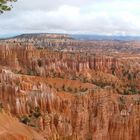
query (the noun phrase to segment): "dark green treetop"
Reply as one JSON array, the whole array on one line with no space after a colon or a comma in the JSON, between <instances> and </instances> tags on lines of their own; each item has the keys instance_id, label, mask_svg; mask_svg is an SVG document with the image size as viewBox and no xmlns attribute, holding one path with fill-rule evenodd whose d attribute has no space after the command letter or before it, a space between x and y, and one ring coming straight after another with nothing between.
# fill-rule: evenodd
<instances>
[{"instance_id":1,"label":"dark green treetop","mask_svg":"<svg viewBox=\"0 0 140 140\"><path fill-rule=\"evenodd\" d=\"M2 13L6 11L10 11L12 7L11 2L16 2L18 0L0 0L0 13Z\"/></svg>"}]
</instances>

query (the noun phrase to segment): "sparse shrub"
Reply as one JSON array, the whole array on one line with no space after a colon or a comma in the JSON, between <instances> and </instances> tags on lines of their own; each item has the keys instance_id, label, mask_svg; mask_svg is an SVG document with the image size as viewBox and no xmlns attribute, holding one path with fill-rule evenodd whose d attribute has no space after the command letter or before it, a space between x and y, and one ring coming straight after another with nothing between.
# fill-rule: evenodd
<instances>
[{"instance_id":1,"label":"sparse shrub","mask_svg":"<svg viewBox=\"0 0 140 140\"><path fill-rule=\"evenodd\" d=\"M35 124L29 124L29 126L33 127L37 127L36 126Z\"/></svg>"},{"instance_id":2,"label":"sparse shrub","mask_svg":"<svg viewBox=\"0 0 140 140\"><path fill-rule=\"evenodd\" d=\"M112 75L115 75L115 68L113 66L111 69L112 73Z\"/></svg>"},{"instance_id":3,"label":"sparse shrub","mask_svg":"<svg viewBox=\"0 0 140 140\"><path fill-rule=\"evenodd\" d=\"M72 92L72 88L70 87L69 87L66 89L70 92Z\"/></svg>"},{"instance_id":4,"label":"sparse shrub","mask_svg":"<svg viewBox=\"0 0 140 140\"><path fill-rule=\"evenodd\" d=\"M119 103L123 105L125 105L125 100L123 96L122 96L120 97L119 98Z\"/></svg>"},{"instance_id":5,"label":"sparse shrub","mask_svg":"<svg viewBox=\"0 0 140 140\"><path fill-rule=\"evenodd\" d=\"M124 95L132 95L140 93L139 92L135 84L133 83L131 83L128 88L129 89L125 89L124 91Z\"/></svg>"},{"instance_id":6,"label":"sparse shrub","mask_svg":"<svg viewBox=\"0 0 140 140\"><path fill-rule=\"evenodd\" d=\"M59 78L64 79L65 75L64 77L64 74L60 74L59 77Z\"/></svg>"},{"instance_id":7,"label":"sparse shrub","mask_svg":"<svg viewBox=\"0 0 140 140\"><path fill-rule=\"evenodd\" d=\"M131 88L129 91L130 94L137 94L137 90L135 88Z\"/></svg>"},{"instance_id":8,"label":"sparse shrub","mask_svg":"<svg viewBox=\"0 0 140 140\"><path fill-rule=\"evenodd\" d=\"M17 80L15 83L17 87L18 86L20 85L20 81Z\"/></svg>"},{"instance_id":9,"label":"sparse shrub","mask_svg":"<svg viewBox=\"0 0 140 140\"><path fill-rule=\"evenodd\" d=\"M38 51L39 50L45 49L42 47L37 47Z\"/></svg>"},{"instance_id":10,"label":"sparse shrub","mask_svg":"<svg viewBox=\"0 0 140 140\"><path fill-rule=\"evenodd\" d=\"M132 80L132 76L129 72L127 78L129 79L127 80Z\"/></svg>"},{"instance_id":11,"label":"sparse shrub","mask_svg":"<svg viewBox=\"0 0 140 140\"><path fill-rule=\"evenodd\" d=\"M128 90L125 89L123 94L125 95L129 95L129 94Z\"/></svg>"},{"instance_id":12,"label":"sparse shrub","mask_svg":"<svg viewBox=\"0 0 140 140\"><path fill-rule=\"evenodd\" d=\"M35 107L35 112L34 110L33 115L37 118L41 116L40 107Z\"/></svg>"},{"instance_id":13,"label":"sparse shrub","mask_svg":"<svg viewBox=\"0 0 140 140\"><path fill-rule=\"evenodd\" d=\"M22 70L18 70L20 71L16 70L15 73L18 74L22 74Z\"/></svg>"},{"instance_id":14,"label":"sparse shrub","mask_svg":"<svg viewBox=\"0 0 140 140\"><path fill-rule=\"evenodd\" d=\"M87 88L81 88L80 90L81 92L85 92L89 89Z\"/></svg>"},{"instance_id":15,"label":"sparse shrub","mask_svg":"<svg viewBox=\"0 0 140 140\"><path fill-rule=\"evenodd\" d=\"M27 116L22 116L20 119L21 122L27 125L30 121L30 118Z\"/></svg>"},{"instance_id":16,"label":"sparse shrub","mask_svg":"<svg viewBox=\"0 0 140 140\"><path fill-rule=\"evenodd\" d=\"M86 77L85 76L82 80L83 84L84 83L88 82Z\"/></svg>"},{"instance_id":17,"label":"sparse shrub","mask_svg":"<svg viewBox=\"0 0 140 140\"><path fill-rule=\"evenodd\" d=\"M140 98L137 98L134 102L135 104L140 105Z\"/></svg>"},{"instance_id":18,"label":"sparse shrub","mask_svg":"<svg viewBox=\"0 0 140 140\"><path fill-rule=\"evenodd\" d=\"M42 63L41 60L36 61L38 62L38 66L41 67L42 67Z\"/></svg>"},{"instance_id":19,"label":"sparse shrub","mask_svg":"<svg viewBox=\"0 0 140 140\"><path fill-rule=\"evenodd\" d=\"M41 113L39 112L34 112L33 115L37 118L41 116Z\"/></svg>"},{"instance_id":20,"label":"sparse shrub","mask_svg":"<svg viewBox=\"0 0 140 140\"><path fill-rule=\"evenodd\" d=\"M63 85L62 88L63 91L65 91L65 85Z\"/></svg>"},{"instance_id":21,"label":"sparse shrub","mask_svg":"<svg viewBox=\"0 0 140 140\"><path fill-rule=\"evenodd\" d=\"M31 76L35 75L33 70L29 69L28 68L27 75L31 75Z\"/></svg>"},{"instance_id":22,"label":"sparse shrub","mask_svg":"<svg viewBox=\"0 0 140 140\"><path fill-rule=\"evenodd\" d=\"M76 77L73 76L71 79L72 80L76 80Z\"/></svg>"}]
</instances>

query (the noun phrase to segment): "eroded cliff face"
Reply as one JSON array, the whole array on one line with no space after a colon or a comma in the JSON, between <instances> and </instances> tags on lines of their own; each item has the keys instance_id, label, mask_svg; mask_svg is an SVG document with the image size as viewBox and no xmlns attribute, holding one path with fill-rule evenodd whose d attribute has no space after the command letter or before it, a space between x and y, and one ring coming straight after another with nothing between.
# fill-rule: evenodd
<instances>
[{"instance_id":1,"label":"eroded cliff face","mask_svg":"<svg viewBox=\"0 0 140 140\"><path fill-rule=\"evenodd\" d=\"M0 57L1 61L1 65L6 65L12 68L16 69L19 67L21 68L35 70L33 71L38 72L39 75L46 74L47 74L48 71L53 70L56 72L63 72L67 71L68 73L73 72L71 73L85 72L91 70L95 70L105 72L109 72L111 73L113 68L115 70L118 66L118 62L116 58L104 56L102 55L91 55L80 53L82 54L76 53L71 53L54 51L50 51L46 49L41 50L35 48L31 45L19 46L19 44L13 44L13 46L11 45L7 46L5 45L1 46Z\"/></svg>"},{"instance_id":2,"label":"eroded cliff face","mask_svg":"<svg viewBox=\"0 0 140 140\"><path fill-rule=\"evenodd\" d=\"M91 78L96 76L94 75L98 75L100 77L106 76L108 74L109 78L105 78L105 79L109 79L113 76L117 78L125 84L124 86L132 87L132 83L135 83L135 87L139 90L140 74L140 67L139 63L140 61L139 56L135 55L132 58L131 54L130 57L120 54L119 53L117 57L95 54L85 53L67 52L51 51L47 49L38 49L31 44L25 44L15 43L7 45L5 43L1 45L0 50L0 59L1 59L0 63L2 66L6 66L10 68L14 72L23 74L34 75L49 77L58 77L72 79L80 79L85 79L87 78L88 80L97 82L98 78L95 79ZM103 73L102 76L101 75L100 73Z\"/></svg>"},{"instance_id":3,"label":"eroded cliff face","mask_svg":"<svg viewBox=\"0 0 140 140\"><path fill-rule=\"evenodd\" d=\"M139 58L128 58L132 61L127 62L123 56L116 57L101 55L97 55L82 53L53 51L46 49L38 49L31 44L26 44L14 43L8 44L2 43L0 49L0 95L1 109L10 115L17 117L22 122L36 130L39 133L47 140L51 139L82 140L139 140L140 136L140 109L139 82L140 78L139 71L140 71ZM36 140L41 140L41 139L35 136ZM23 140L17 135L18 140Z\"/></svg>"},{"instance_id":4,"label":"eroded cliff face","mask_svg":"<svg viewBox=\"0 0 140 140\"><path fill-rule=\"evenodd\" d=\"M12 117L12 116L5 113L6 112L1 112L0 115L0 139L3 140L34 140L32 139L37 140L46 140L40 135L36 133L38 132L36 132L31 128L27 126L22 124L23 123L19 123L17 119Z\"/></svg>"},{"instance_id":5,"label":"eroded cliff face","mask_svg":"<svg viewBox=\"0 0 140 140\"><path fill-rule=\"evenodd\" d=\"M48 139L50 138L57 139L95 139L105 140L118 139L124 139L133 140L131 139L139 140L140 123L139 116L140 112L140 108L139 103L140 103L140 99L139 95L124 96L116 94L110 87L102 89L96 87L93 91L85 92L71 93L62 91L56 92L56 90L49 87L45 83L45 79L36 77L24 76L20 76L6 71L2 71L1 79L3 74L2 83L0 89L0 98L4 108L8 112L10 112L21 119L21 122L24 118L29 119L28 125L32 126L38 129L43 136ZM37 107L40 110L36 111ZM19 84L15 85L17 81Z\"/></svg>"},{"instance_id":6,"label":"eroded cliff face","mask_svg":"<svg viewBox=\"0 0 140 140\"><path fill-rule=\"evenodd\" d=\"M22 43L31 43L37 48L48 48L52 50L63 51L69 51L74 52L72 51L78 52L82 52L104 54L108 55L110 53L114 55L118 55L118 53L125 53L131 55L131 53L135 54L139 54L140 52L140 41L117 41L113 40L111 41L103 40L97 41L95 40L91 41L87 41L79 40L75 39L69 35L65 34L24 34L7 40L6 41L10 43L17 42L24 44Z\"/></svg>"}]
</instances>

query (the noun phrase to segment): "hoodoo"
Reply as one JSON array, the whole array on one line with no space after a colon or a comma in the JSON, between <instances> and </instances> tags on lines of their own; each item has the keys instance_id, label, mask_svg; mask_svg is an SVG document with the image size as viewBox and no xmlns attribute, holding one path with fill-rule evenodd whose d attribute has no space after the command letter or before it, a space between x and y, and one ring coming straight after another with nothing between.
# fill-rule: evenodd
<instances>
[{"instance_id":1,"label":"hoodoo","mask_svg":"<svg viewBox=\"0 0 140 140\"><path fill-rule=\"evenodd\" d=\"M140 136L140 84L140 65L139 46L140 42L99 41L82 41L76 40L67 35L49 34L40 34L36 35L33 34L29 35L24 35L14 38L0 41L0 140L27 140L107 140L139 140ZM126 46L130 51L128 52L125 51ZM115 53L109 50L112 49L116 50Z\"/></svg>"}]
</instances>

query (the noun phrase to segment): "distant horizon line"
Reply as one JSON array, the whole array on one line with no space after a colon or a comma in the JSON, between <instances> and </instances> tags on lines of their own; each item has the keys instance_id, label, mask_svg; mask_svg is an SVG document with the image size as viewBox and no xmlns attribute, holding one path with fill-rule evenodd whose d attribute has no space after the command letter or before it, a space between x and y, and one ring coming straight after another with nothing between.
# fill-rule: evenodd
<instances>
[{"instance_id":1,"label":"distant horizon line","mask_svg":"<svg viewBox=\"0 0 140 140\"><path fill-rule=\"evenodd\" d=\"M104 37L124 37L122 38L127 37L129 37L132 38L130 37L134 38L132 37L140 38L140 35L132 35L118 34L96 34L92 33L94 34L90 33L62 33L64 32L60 33L56 32L57 33L53 32L52 33L50 32L45 32L47 33L43 32L33 32L35 33L31 32L32 33L26 32L28 33L23 33L17 34L19 33L6 34L0 35L0 39L7 39L17 37L23 35L31 35L36 34L34 35L43 34L56 34L60 35L58 34L62 35L60 34L66 35L81 36L89 36Z\"/></svg>"}]
</instances>

